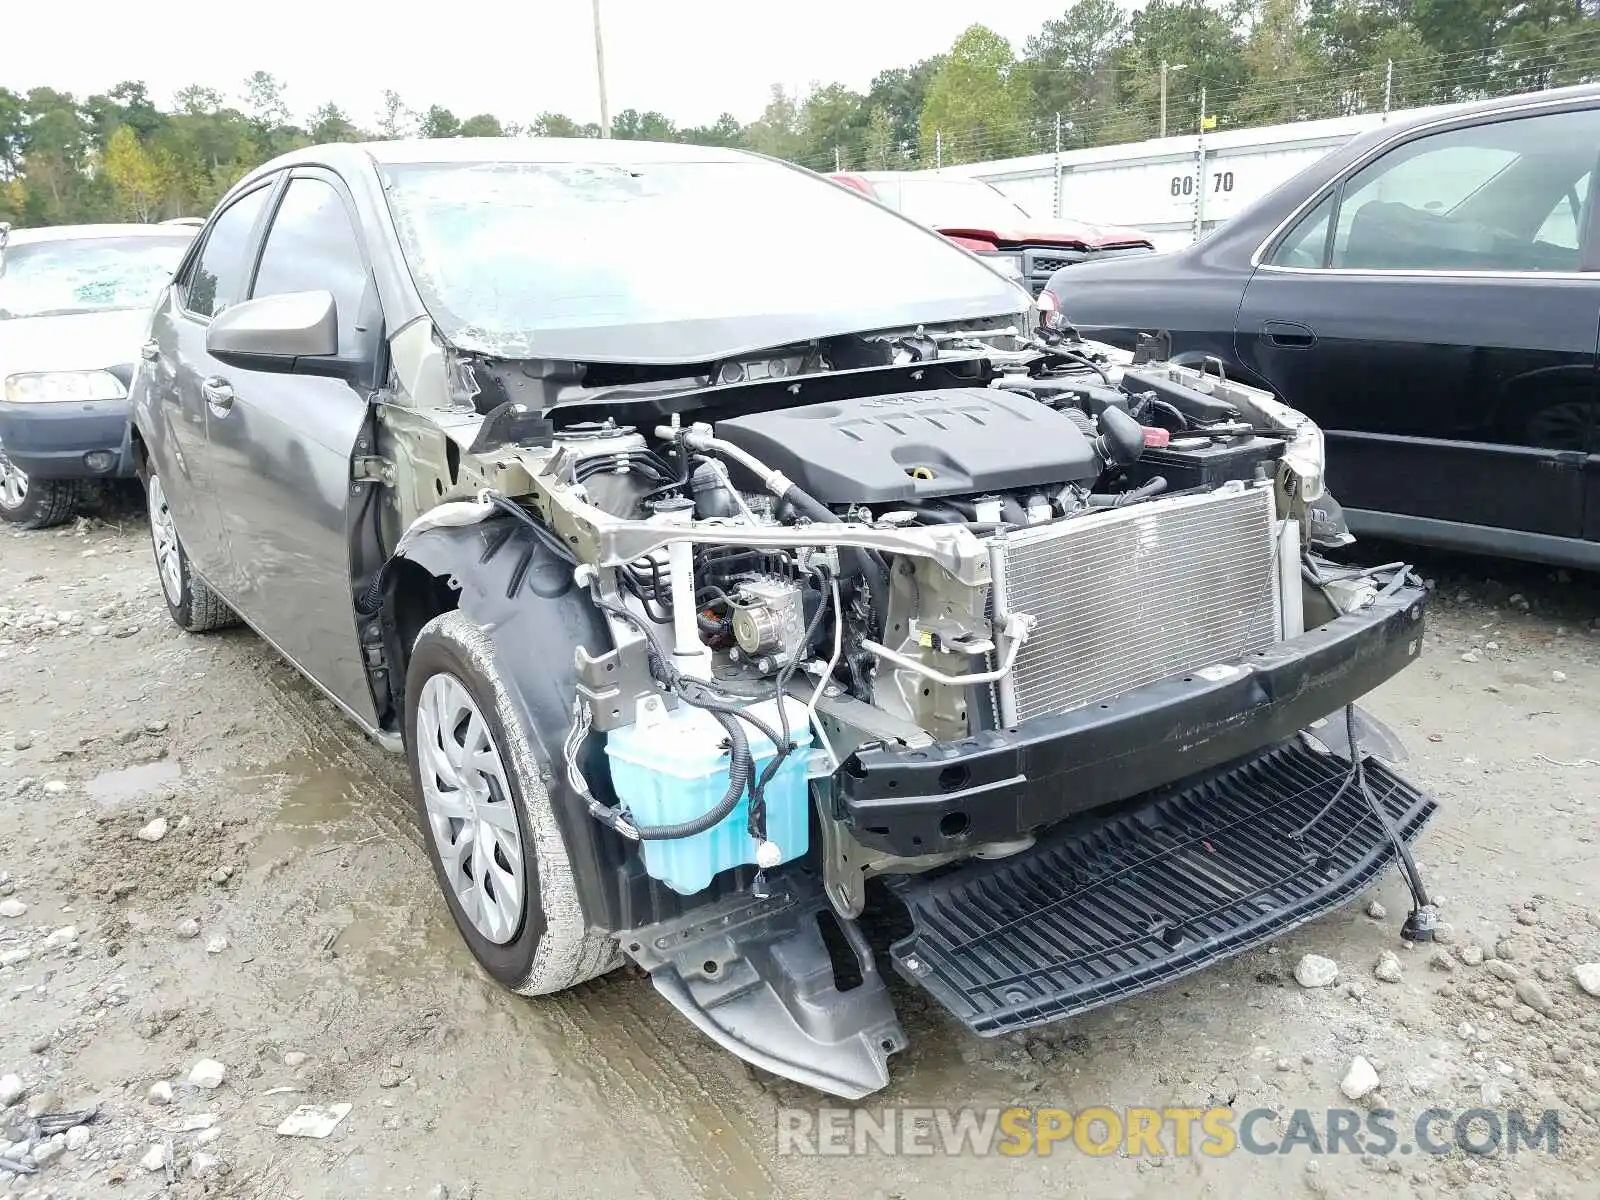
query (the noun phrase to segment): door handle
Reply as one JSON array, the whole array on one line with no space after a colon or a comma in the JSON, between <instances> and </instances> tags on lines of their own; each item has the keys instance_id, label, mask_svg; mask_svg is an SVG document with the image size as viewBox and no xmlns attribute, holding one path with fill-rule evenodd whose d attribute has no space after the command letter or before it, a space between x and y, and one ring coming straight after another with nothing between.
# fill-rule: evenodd
<instances>
[{"instance_id":1,"label":"door handle","mask_svg":"<svg viewBox=\"0 0 1600 1200\"><path fill-rule=\"evenodd\" d=\"M219 416L225 415L231 408L236 397L230 384L220 377L212 376L202 382L202 392L211 411Z\"/></svg>"},{"instance_id":2,"label":"door handle","mask_svg":"<svg viewBox=\"0 0 1600 1200\"><path fill-rule=\"evenodd\" d=\"M160 350L157 342L150 340L145 343L141 348L140 353L142 359L147 362L157 362L160 358Z\"/></svg>"},{"instance_id":3,"label":"door handle","mask_svg":"<svg viewBox=\"0 0 1600 1200\"><path fill-rule=\"evenodd\" d=\"M1261 336L1272 345L1284 348L1308 348L1316 344L1315 332L1308 326L1297 322L1270 320L1262 323Z\"/></svg>"}]
</instances>

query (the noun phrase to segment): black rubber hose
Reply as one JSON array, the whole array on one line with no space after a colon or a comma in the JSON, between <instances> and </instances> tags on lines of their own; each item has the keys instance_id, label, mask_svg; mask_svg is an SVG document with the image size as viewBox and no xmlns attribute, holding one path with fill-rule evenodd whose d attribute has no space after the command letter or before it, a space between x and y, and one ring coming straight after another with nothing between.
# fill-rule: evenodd
<instances>
[{"instance_id":1,"label":"black rubber hose","mask_svg":"<svg viewBox=\"0 0 1600 1200\"><path fill-rule=\"evenodd\" d=\"M730 760L728 789L718 804L699 817L675 824L655 826L633 826L640 841L663 841L684 839L706 832L722 822L735 810L750 782L753 764L747 738L737 718L722 710L707 707L728 734Z\"/></svg>"},{"instance_id":2,"label":"black rubber hose","mask_svg":"<svg viewBox=\"0 0 1600 1200\"><path fill-rule=\"evenodd\" d=\"M1136 489L1114 495L1101 493L1089 496L1089 507L1099 509L1121 507L1152 498L1164 492L1168 486L1165 477L1157 475Z\"/></svg>"},{"instance_id":3,"label":"black rubber hose","mask_svg":"<svg viewBox=\"0 0 1600 1200\"><path fill-rule=\"evenodd\" d=\"M738 722L745 721L758 729L776 746L780 745L780 735L761 720L732 704L692 694L699 681L684 679L646 621L623 606L594 597L593 602L598 608L632 625L643 634L652 676L664 686L674 688L682 702L709 712L729 732L730 754L730 789L719 803L705 814L691 821L665 826L634 827L640 840L674 840L694 836L716 826L731 813L751 781L754 766L747 738Z\"/></svg>"},{"instance_id":4,"label":"black rubber hose","mask_svg":"<svg viewBox=\"0 0 1600 1200\"><path fill-rule=\"evenodd\" d=\"M874 616L881 629L886 621L890 574L887 564L880 554L869 549L855 547L841 548L840 553L853 561L870 587ZM837 515L792 482L781 498L795 510L815 521L823 523L844 523Z\"/></svg>"}]
</instances>

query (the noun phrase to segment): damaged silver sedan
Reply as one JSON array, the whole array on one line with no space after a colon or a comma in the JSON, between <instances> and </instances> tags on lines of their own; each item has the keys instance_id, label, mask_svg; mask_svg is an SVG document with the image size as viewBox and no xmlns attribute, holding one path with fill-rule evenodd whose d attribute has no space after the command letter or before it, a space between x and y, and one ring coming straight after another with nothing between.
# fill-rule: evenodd
<instances>
[{"instance_id":1,"label":"damaged silver sedan","mask_svg":"<svg viewBox=\"0 0 1600 1200\"><path fill-rule=\"evenodd\" d=\"M1393 770L1398 746L1353 702L1417 658L1426 595L1406 566L1342 569L1322 554L1348 537L1324 488L1321 431L1270 396L1189 366L1096 348L975 255L802 169L731 151L621 141L463 140L312 147L265 164L225 196L156 308L132 390L134 451L148 496L159 581L175 623L197 633L243 619L380 742L408 756L432 865L457 928L487 973L528 995L568 988L631 959L702 1033L758 1066L844 1097L880 1089L905 1041L882 964L984 1037L1069 1017L1236 954L1342 903L1398 859L1417 900L1407 935L1427 939L1434 916L1407 850L1435 806ZM899 934L875 948L860 919L873 909Z\"/></svg>"}]
</instances>

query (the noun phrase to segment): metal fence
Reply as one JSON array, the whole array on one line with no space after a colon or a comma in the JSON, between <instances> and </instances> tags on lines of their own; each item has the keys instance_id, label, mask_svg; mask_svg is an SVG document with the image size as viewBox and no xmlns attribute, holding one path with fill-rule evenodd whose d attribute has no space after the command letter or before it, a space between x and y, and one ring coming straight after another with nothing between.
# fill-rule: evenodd
<instances>
[{"instance_id":1,"label":"metal fence","mask_svg":"<svg viewBox=\"0 0 1600 1200\"><path fill-rule=\"evenodd\" d=\"M1210 129L1244 129L1499 97L1600 80L1600 20L1569 33L1484 51L1392 59L1365 68L1249 82L1232 88L1171 88L1164 107L1155 69L1101 79L1103 97L1072 110L1037 114L1020 122L958 130L926 129L915 141L859 141L797 156L794 161L817 171L930 168L1141 141L1158 136L1164 126L1169 135L1190 135Z\"/></svg>"}]
</instances>

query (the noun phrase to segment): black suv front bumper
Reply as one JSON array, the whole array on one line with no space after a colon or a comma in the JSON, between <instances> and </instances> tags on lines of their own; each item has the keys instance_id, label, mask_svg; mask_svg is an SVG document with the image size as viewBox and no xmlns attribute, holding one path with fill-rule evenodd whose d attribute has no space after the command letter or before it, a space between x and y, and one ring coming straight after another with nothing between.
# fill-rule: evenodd
<instances>
[{"instance_id":1,"label":"black suv front bumper","mask_svg":"<svg viewBox=\"0 0 1600 1200\"><path fill-rule=\"evenodd\" d=\"M917 749L880 747L863 749L847 759L836 781L838 812L861 843L889 853L911 856L1012 840L1080 813L1174 783L1278 743L1361 697L1408 666L1420 653L1426 592L1407 586L1363 609L1234 663L1219 664L1131 691L1107 702L1025 722L1016 728Z\"/></svg>"}]
</instances>

